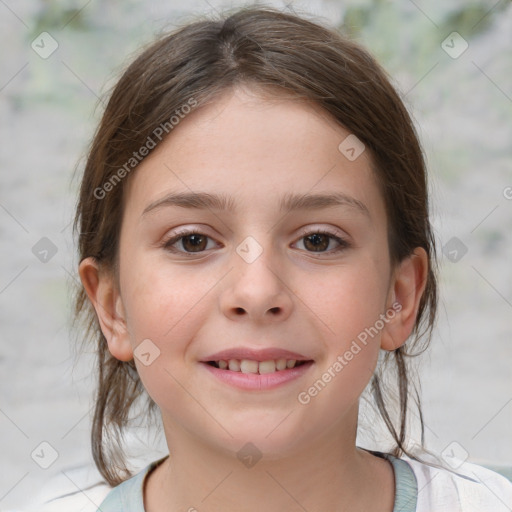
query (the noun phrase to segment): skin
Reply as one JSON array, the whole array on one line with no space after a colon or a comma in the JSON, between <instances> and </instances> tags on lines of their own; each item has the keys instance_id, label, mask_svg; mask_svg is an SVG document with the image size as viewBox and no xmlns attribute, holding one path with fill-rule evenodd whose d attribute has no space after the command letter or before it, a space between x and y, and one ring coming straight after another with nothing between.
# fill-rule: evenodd
<instances>
[{"instance_id":1,"label":"skin","mask_svg":"<svg viewBox=\"0 0 512 512\"><path fill-rule=\"evenodd\" d=\"M371 169L368 150L351 162L337 148L349 133L312 103L264 95L254 89L238 87L225 93L213 103L190 113L140 165L128 181L120 240L119 289L111 273L102 270L92 257L81 261L79 272L113 356L126 362L134 357L134 349L147 338L159 348L160 354L148 367L134 358L144 386L161 411L170 456L147 478L144 497L147 512L200 510L205 511L356 511L370 510L392 512L394 500L394 475L391 463L355 446L359 398L374 371L380 349L391 350L405 343L413 328L427 272L427 255L421 247L396 267L390 264L385 207ZM296 351L315 361L306 375L274 390L244 391L231 387L211 376L198 361L219 350L242 345L256 348L273 346ZM306 406L297 400L349 347L358 334L375 323L397 300L403 307ZM231 196L238 209L233 213L214 209L163 207L142 215L146 207L172 191L222 193ZM307 211L278 212L278 200L286 193L308 194L339 191L365 204L368 214L347 205ZM180 228L192 228L209 237L204 251L195 253L189 239L174 243L175 253L162 246ZM336 253L337 241L327 238L318 253L304 236L304 227L309 235L321 227L351 244ZM248 235L255 239L263 251L256 260L248 264L235 250ZM250 469L241 463L236 454L248 441L255 445L263 457Z\"/></svg>"}]
</instances>

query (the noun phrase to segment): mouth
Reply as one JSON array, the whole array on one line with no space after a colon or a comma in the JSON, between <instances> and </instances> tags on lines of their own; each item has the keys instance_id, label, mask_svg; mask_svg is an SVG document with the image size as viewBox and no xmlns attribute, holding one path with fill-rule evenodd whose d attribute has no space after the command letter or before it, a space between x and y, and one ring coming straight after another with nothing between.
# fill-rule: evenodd
<instances>
[{"instance_id":1,"label":"mouth","mask_svg":"<svg viewBox=\"0 0 512 512\"><path fill-rule=\"evenodd\" d=\"M201 361L202 365L210 375L227 385L244 391L255 392L267 392L288 385L299 379L304 379L314 364L313 360L304 360L280 358L276 360L233 359L209 360Z\"/></svg>"},{"instance_id":2,"label":"mouth","mask_svg":"<svg viewBox=\"0 0 512 512\"><path fill-rule=\"evenodd\" d=\"M257 360L244 359L240 360L236 359L209 361L203 363L218 369L237 373L254 374L268 374L281 372L302 366L308 364L313 363L313 360L300 360L280 358L276 360L256 361Z\"/></svg>"}]
</instances>

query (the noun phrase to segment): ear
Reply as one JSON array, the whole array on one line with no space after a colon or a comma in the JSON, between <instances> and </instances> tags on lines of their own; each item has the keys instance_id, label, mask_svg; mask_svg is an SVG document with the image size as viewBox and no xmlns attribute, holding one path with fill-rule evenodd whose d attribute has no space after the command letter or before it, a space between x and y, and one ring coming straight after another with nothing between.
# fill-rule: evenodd
<instances>
[{"instance_id":1,"label":"ear","mask_svg":"<svg viewBox=\"0 0 512 512\"><path fill-rule=\"evenodd\" d=\"M128 361L133 359L133 352L130 341L127 328L124 309L120 295L115 284L114 279L110 272L101 271L100 267L94 258L90 257L83 259L79 266L79 275L88 297L95 309L100 325L102 331L107 341L110 353L116 358L122 361Z\"/></svg>"},{"instance_id":2,"label":"ear","mask_svg":"<svg viewBox=\"0 0 512 512\"><path fill-rule=\"evenodd\" d=\"M414 250L412 255L400 262L393 275L390 285L388 297L387 311L394 311L395 315L388 320L382 332L381 341L381 348L390 351L397 349L406 342L414 327L421 298L426 286L428 270L428 255L423 248L419 247Z\"/></svg>"}]
</instances>

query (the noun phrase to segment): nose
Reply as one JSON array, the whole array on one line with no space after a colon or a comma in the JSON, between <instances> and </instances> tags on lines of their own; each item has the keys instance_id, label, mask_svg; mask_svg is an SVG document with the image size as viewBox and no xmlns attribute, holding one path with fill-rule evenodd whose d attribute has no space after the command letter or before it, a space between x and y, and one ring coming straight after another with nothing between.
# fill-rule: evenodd
<instances>
[{"instance_id":1,"label":"nose","mask_svg":"<svg viewBox=\"0 0 512 512\"><path fill-rule=\"evenodd\" d=\"M290 285L287 281L287 274L284 268L284 262L279 260L276 255L271 254L271 249L261 247L261 252L254 260L254 247L251 247L252 257L246 257L242 249L233 254L234 269L229 273L228 280L222 293L220 305L223 313L232 320L250 320L261 323L272 322L280 322L286 319L291 313L294 304L292 291Z\"/></svg>"}]
</instances>

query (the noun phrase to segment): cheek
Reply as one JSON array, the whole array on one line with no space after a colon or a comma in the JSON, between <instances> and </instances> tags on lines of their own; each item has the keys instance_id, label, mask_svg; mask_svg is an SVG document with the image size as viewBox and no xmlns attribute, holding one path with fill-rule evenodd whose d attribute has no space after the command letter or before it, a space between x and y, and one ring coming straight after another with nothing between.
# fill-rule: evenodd
<instances>
[{"instance_id":1,"label":"cheek","mask_svg":"<svg viewBox=\"0 0 512 512\"><path fill-rule=\"evenodd\" d=\"M367 264L353 265L343 267L331 274L330 278L324 279L315 296L314 311L319 311L332 337L339 339L341 343L349 341L366 328L374 325L384 311L387 293L387 282L383 277L382 270L370 260Z\"/></svg>"},{"instance_id":2,"label":"cheek","mask_svg":"<svg viewBox=\"0 0 512 512\"><path fill-rule=\"evenodd\" d=\"M382 270L368 260L367 264L353 265L341 269L328 280L323 282L323 292L316 295L316 306L325 325L326 344L325 357L321 362L316 377L322 381L316 386L320 388L324 385L328 389L323 398L343 408L342 402L346 405L357 398L370 380L376 365L380 348L381 331L384 325L381 316L385 311L386 287L387 283L382 276Z\"/></svg>"},{"instance_id":3,"label":"cheek","mask_svg":"<svg viewBox=\"0 0 512 512\"><path fill-rule=\"evenodd\" d=\"M190 369L195 352L191 346L203 325L207 324L212 311L212 301L217 292L216 288L225 273L225 269L215 273L209 265L180 265L172 262L159 250L144 250L127 244L123 253L124 257L121 262L121 287L124 303L128 333L133 350L136 367L143 385L150 396L161 409L181 411L190 404L190 397L186 391L190 386ZM144 342L149 348L149 362L143 357L138 357Z\"/></svg>"},{"instance_id":4,"label":"cheek","mask_svg":"<svg viewBox=\"0 0 512 512\"><path fill-rule=\"evenodd\" d=\"M215 283L210 274L198 275L197 269L186 269L171 265L161 259L140 257L138 262L134 260L131 275L125 278L123 289L125 297L127 320L132 341L136 346L142 339L150 338L167 350L166 344L171 340L179 341L188 330L188 325L191 318L195 318L201 310L200 304Z\"/></svg>"},{"instance_id":5,"label":"cheek","mask_svg":"<svg viewBox=\"0 0 512 512\"><path fill-rule=\"evenodd\" d=\"M157 264L146 264L137 266L137 272L132 272L130 277L125 278L125 282L122 286L124 296L127 327L138 371L145 388L153 399L158 403L164 394L167 400L179 390L179 385L173 380L172 375L181 382L181 375L188 347L205 321L207 300L204 300L215 283L210 275L203 278L192 277L192 271L186 272L178 268L170 269L167 265ZM143 350L143 354L150 353L145 359L138 356ZM149 358L150 364L145 364Z\"/></svg>"}]
</instances>

